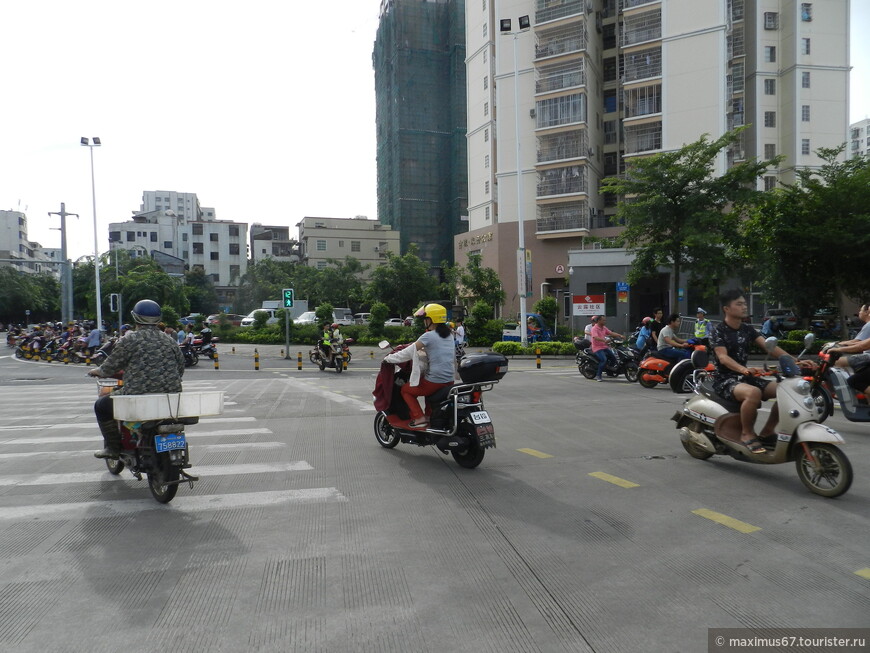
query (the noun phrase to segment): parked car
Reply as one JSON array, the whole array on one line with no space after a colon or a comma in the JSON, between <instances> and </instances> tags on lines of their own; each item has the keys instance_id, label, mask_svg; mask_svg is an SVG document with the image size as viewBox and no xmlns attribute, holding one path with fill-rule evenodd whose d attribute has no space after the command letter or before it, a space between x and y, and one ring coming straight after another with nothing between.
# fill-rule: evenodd
<instances>
[{"instance_id":1,"label":"parked car","mask_svg":"<svg viewBox=\"0 0 870 653\"><path fill-rule=\"evenodd\" d=\"M231 326L240 327L242 321L246 316L238 314L213 314L206 317L205 324L212 326L221 325L221 318L224 317Z\"/></svg>"},{"instance_id":2,"label":"parked car","mask_svg":"<svg viewBox=\"0 0 870 653\"><path fill-rule=\"evenodd\" d=\"M826 307L822 307L816 310L813 316L813 320L829 320L838 318L838 310L836 306L828 306Z\"/></svg>"},{"instance_id":3,"label":"parked car","mask_svg":"<svg viewBox=\"0 0 870 653\"><path fill-rule=\"evenodd\" d=\"M769 317L774 318L780 321L781 328L787 331L790 330L796 329L798 325L798 319L792 310L788 309L769 309L767 313Z\"/></svg>"},{"instance_id":4,"label":"parked car","mask_svg":"<svg viewBox=\"0 0 870 653\"><path fill-rule=\"evenodd\" d=\"M384 322L384 326L405 326L405 320L397 317L393 317Z\"/></svg>"},{"instance_id":5,"label":"parked car","mask_svg":"<svg viewBox=\"0 0 870 653\"><path fill-rule=\"evenodd\" d=\"M340 307L338 308L334 308L333 315L334 322L342 326L354 325L354 316L349 308Z\"/></svg>"},{"instance_id":6,"label":"parked car","mask_svg":"<svg viewBox=\"0 0 870 653\"><path fill-rule=\"evenodd\" d=\"M359 325L368 325L370 322L372 317L371 313L355 313L354 316L354 322Z\"/></svg>"},{"instance_id":7,"label":"parked car","mask_svg":"<svg viewBox=\"0 0 870 653\"><path fill-rule=\"evenodd\" d=\"M202 314L198 313L194 313L187 316L180 318L179 321L182 325L194 325L198 321L203 319Z\"/></svg>"},{"instance_id":8,"label":"parked car","mask_svg":"<svg viewBox=\"0 0 870 653\"><path fill-rule=\"evenodd\" d=\"M276 315L277 309L266 309L260 308L252 311L245 317L241 320L240 327L249 327L254 325L256 314L259 312L266 312L269 316L266 322L267 325L279 323L279 319Z\"/></svg>"},{"instance_id":9,"label":"parked car","mask_svg":"<svg viewBox=\"0 0 870 653\"><path fill-rule=\"evenodd\" d=\"M298 325L315 324L316 322L316 311L307 311L302 313L298 318L294 319L294 324Z\"/></svg>"}]
</instances>

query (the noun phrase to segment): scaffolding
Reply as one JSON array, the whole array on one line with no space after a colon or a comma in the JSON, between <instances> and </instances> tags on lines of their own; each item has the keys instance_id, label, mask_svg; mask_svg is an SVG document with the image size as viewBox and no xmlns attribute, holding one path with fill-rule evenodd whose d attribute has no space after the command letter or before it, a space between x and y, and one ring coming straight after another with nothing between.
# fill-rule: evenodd
<instances>
[{"instance_id":1,"label":"scaffolding","mask_svg":"<svg viewBox=\"0 0 870 653\"><path fill-rule=\"evenodd\" d=\"M467 212L465 17L464 0L385 0L373 52L376 98L378 218L400 232L400 246L403 254L413 242L419 245L419 256L432 267L440 267L443 260L453 262L453 236L468 229L461 219Z\"/></svg>"}]
</instances>

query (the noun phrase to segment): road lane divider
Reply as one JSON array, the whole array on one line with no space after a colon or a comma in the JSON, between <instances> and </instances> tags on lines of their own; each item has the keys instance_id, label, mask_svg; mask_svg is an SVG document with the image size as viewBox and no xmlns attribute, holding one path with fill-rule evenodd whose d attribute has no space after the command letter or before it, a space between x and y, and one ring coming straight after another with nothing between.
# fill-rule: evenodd
<instances>
[{"instance_id":1,"label":"road lane divider","mask_svg":"<svg viewBox=\"0 0 870 653\"><path fill-rule=\"evenodd\" d=\"M593 472L588 475L624 488L628 489L636 487L640 487L640 485L624 479L602 472Z\"/></svg>"},{"instance_id":2,"label":"road lane divider","mask_svg":"<svg viewBox=\"0 0 870 653\"><path fill-rule=\"evenodd\" d=\"M529 448L521 448L516 451L527 454L541 459L552 458L553 456L537 450Z\"/></svg>"},{"instance_id":3,"label":"road lane divider","mask_svg":"<svg viewBox=\"0 0 870 653\"><path fill-rule=\"evenodd\" d=\"M863 578L870 580L870 568L864 568L854 572L857 575Z\"/></svg>"},{"instance_id":4,"label":"road lane divider","mask_svg":"<svg viewBox=\"0 0 870 653\"><path fill-rule=\"evenodd\" d=\"M761 528L708 509L699 509L691 511L694 514L738 531L745 534L761 530Z\"/></svg>"}]
</instances>

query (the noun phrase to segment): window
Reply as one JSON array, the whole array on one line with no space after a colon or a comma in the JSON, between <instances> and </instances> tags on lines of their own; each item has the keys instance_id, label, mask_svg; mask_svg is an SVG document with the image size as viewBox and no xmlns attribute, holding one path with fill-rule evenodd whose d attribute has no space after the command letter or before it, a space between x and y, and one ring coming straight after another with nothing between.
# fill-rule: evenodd
<instances>
[{"instance_id":1,"label":"window","mask_svg":"<svg viewBox=\"0 0 870 653\"><path fill-rule=\"evenodd\" d=\"M801 3L801 20L805 22L812 22L812 3L806 2L808 3Z\"/></svg>"},{"instance_id":2,"label":"window","mask_svg":"<svg viewBox=\"0 0 870 653\"><path fill-rule=\"evenodd\" d=\"M489 114L489 103L487 102L484 103L484 108L483 112L485 116L488 116Z\"/></svg>"},{"instance_id":3,"label":"window","mask_svg":"<svg viewBox=\"0 0 870 653\"><path fill-rule=\"evenodd\" d=\"M361 242L359 241L351 241L351 252L360 252L361 250Z\"/></svg>"},{"instance_id":4,"label":"window","mask_svg":"<svg viewBox=\"0 0 870 653\"><path fill-rule=\"evenodd\" d=\"M182 240L183 242L187 242L188 240L188 235L185 231L185 233L182 233Z\"/></svg>"},{"instance_id":5,"label":"window","mask_svg":"<svg viewBox=\"0 0 870 653\"><path fill-rule=\"evenodd\" d=\"M764 144L764 158L767 160L773 159L776 155L776 144Z\"/></svg>"},{"instance_id":6,"label":"window","mask_svg":"<svg viewBox=\"0 0 870 653\"><path fill-rule=\"evenodd\" d=\"M157 242L158 240L157 236L158 236L157 232L150 232L150 242Z\"/></svg>"},{"instance_id":7,"label":"window","mask_svg":"<svg viewBox=\"0 0 870 653\"><path fill-rule=\"evenodd\" d=\"M490 210L490 206L486 206L485 209L485 218L487 221L490 220L491 214Z\"/></svg>"},{"instance_id":8,"label":"window","mask_svg":"<svg viewBox=\"0 0 870 653\"><path fill-rule=\"evenodd\" d=\"M484 89L488 89L488 76L484 76L483 81L483 87Z\"/></svg>"},{"instance_id":9,"label":"window","mask_svg":"<svg viewBox=\"0 0 870 653\"><path fill-rule=\"evenodd\" d=\"M239 255L240 253L240 245L237 243L232 243L230 244L229 245L229 255Z\"/></svg>"},{"instance_id":10,"label":"window","mask_svg":"<svg viewBox=\"0 0 870 653\"><path fill-rule=\"evenodd\" d=\"M617 99L615 90L609 90L604 92L604 112L607 113L615 112L617 109Z\"/></svg>"},{"instance_id":11,"label":"window","mask_svg":"<svg viewBox=\"0 0 870 653\"><path fill-rule=\"evenodd\" d=\"M482 0L482 10L485 11L486 11L487 7L487 0Z\"/></svg>"},{"instance_id":12,"label":"window","mask_svg":"<svg viewBox=\"0 0 870 653\"><path fill-rule=\"evenodd\" d=\"M488 37L488 23L485 22L483 25L483 29L482 30L484 39Z\"/></svg>"},{"instance_id":13,"label":"window","mask_svg":"<svg viewBox=\"0 0 870 653\"><path fill-rule=\"evenodd\" d=\"M235 225L231 225L230 227L229 225L229 236L233 237L237 237L240 235L239 228L239 227Z\"/></svg>"},{"instance_id":14,"label":"window","mask_svg":"<svg viewBox=\"0 0 870 653\"><path fill-rule=\"evenodd\" d=\"M801 55L809 55L811 52L811 42L810 38L801 38Z\"/></svg>"},{"instance_id":15,"label":"window","mask_svg":"<svg viewBox=\"0 0 870 653\"><path fill-rule=\"evenodd\" d=\"M131 242L135 241L135 234L133 231L130 231L126 232L126 238L127 242Z\"/></svg>"},{"instance_id":16,"label":"window","mask_svg":"<svg viewBox=\"0 0 870 653\"><path fill-rule=\"evenodd\" d=\"M603 26L603 50L611 49L616 47L616 40L615 23L611 23Z\"/></svg>"},{"instance_id":17,"label":"window","mask_svg":"<svg viewBox=\"0 0 870 653\"><path fill-rule=\"evenodd\" d=\"M321 270L326 268L327 266L327 262L325 261L319 260L321 261L317 261L316 268L316 269Z\"/></svg>"},{"instance_id":18,"label":"window","mask_svg":"<svg viewBox=\"0 0 870 653\"><path fill-rule=\"evenodd\" d=\"M485 128L484 133L484 141L487 142L489 141L489 128Z\"/></svg>"},{"instance_id":19,"label":"window","mask_svg":"<svg viewBox=\"0 0 870 653\"><path fill-rule=\"evenodd\" d=\"M340 248L344 248L344 240L339 240L338 243L338 247Z\"/></svg>"},{"instance_id":20,"label":"window","mask_svg":"<svg viewBox=\"0 0 870 653\"><path fill-rule=\"evenodd\" d=\"M764 79L764 95L776 95L776 79Z\"/></svg>"},{"instance_id":21,"label":"window","mask_svg":"<svg viewBox=\"0 0 870 653\"><path fill-rule=\"evenodd\" d=\"M120 242L121 240L121 232L119 231L110 231L109 236L109 241L112 242ZM20 219L19 220L19 224L21 224Z\"/></svg>"},{"instance_id":22,"label":"window","mask_svg":"<svg viewBox=\"0 0 870 653\"><path fill-rule=\"evenodd\" d=\"M327 251L327 241L325 240L317 240L316 243L316 251Z\"/></svg>"},{"instance_id":23,"label":"window","mask_svg":"<svg viewBox=\"0 0 870 653\"><path fill-rule=\"evenodd\" d=\"M764 12L764 30L774 30L778 29L778 12Z\"/></svg>"},{"instance_id":24,"label":"window","mask_svg":"<svg viewBox=\"0 0 870 653\"><path fill-rule=\"evenodd\" d=\"M810 72L806 71L802 72L802 88L811 88L810 77Z\"/></svg>"},{"instance_id":25,"label":"window","mask_svg":"<svg viewBox=\"0 0 870 653\"><path fill-rule=\"evenodd\" d=\"M776 46L764 46L764 58L765 62L776 62Z\"/></svg>"},{"instance_id":26,"label":"window","mask_svg":"<svg viewBox=\"0 0 870 653\"><path fill-rule=\"evenodd\" d=\"M776 127L776 112L772 111L765 111L764 114L764 127Z\"/></svg>"},{"instance_id":27,"label":"window","mask_svg":"<svg viewBox=\"0 0 870 653\"><path fill-rule=\"evenodd\" d=\"M802 122L810 122L810 105L802 105L801 114L802 118Z\"/></svg>"},{"instance_id":28,"label":"window","mask_svg":"<svg viewBox=\"0 0 870 653\"><path fill-rule=\"evenodd\" d=\"M490 188L490 181L488 180L486 181L485 182L485 194L489 194Z\"/></svg>"},{"instance_id":29,"label":"window","mask_svg":"<svg viewBox=\"0 0 870 653\"><path fill-rule=\"evenodd\" d=\"M171 241L164 241L163 245L164 249L172 249L173 245L173 242Z\"/></svg>"},{"instance_id":30,"label":"window","mask_svg":"<svg viewBox=\"0 0 870 653\"><path fill-rule=\"evenodd\" d=\"M810 139L802 139L801 144L801 151L802 155L808 155L811 153L810 148Z\"/></svg>"},{"instance_id":31,"label":"window","mask_svg":"<svg viewBox=\"0 0 870 653\"><path fill-rule=\"evenodd\" d=\"M603 124L604 140L604 144L615 144L617 141L616 121L613 120L609 121L605 121Z\"/></svg>"},{"instance_id":32,"label":"window","mask_svg":"<svg viewBox=\"0 0 870 653\"><path fill-rule=\"evenodd\" d=\"M218 234L216 233L211 233L210 232L209 237L210 242L218 242Z\"/></svg>"},{"instance_id":33,"label":"window","mask_svg":"<svg viewBox=\"0 0 870 653\"><path fill-rule=\"evenodd\" d=\"M193 254L203 254L204 252L203 243L199 242L195 242L192 244L192 248Z\"/></svg>"},{"instance_id":34,"label":"window","mask_svg":"<svg viewBox=\"0 0 870 653\"><path fill-rule=\"evenodd\" d=\"M582 93L536 101L536 128L543 128L567 124L582 122L586 121L586 96Z\"/></svg>"},{"instance_id":35,"label":"window","mask_svg":"<svg viewBox=\"0 0 870 653\"><path fill-rule=\"evenodd\" d=\"M210 260L219 260L219 252L213 251L211 252L210 253Z\"/></svg>"},{"instance_id":36,"label":"window","mask_svg":"<svg viewBox=\"0 0 870 653\"><path fill-rule=\"evenodd\" d=\"M610 57L603 60L603 78L605 82L615 81L617 76L617 62L615 57Z\"/></svg>"},{"instance_id":37,"label":"window","mask_svg":"<svg viewBox=\"0 0 870 653\"><path fill-rule=\"evenodd\" d=\"M764 176L764 191L771 191L775 189L776 185L776 176Z\"/></svg>"},{"instance_id":38,"label":"window","mask_svg":"<svg viewBox=\"0 0 870 653\"><path fill-rule=\"evenodd\" d=\"M197 224L195 223L191 225L191 233L194 235L203 235L203 226L201 223Z\"/></svg>"},{"instance_id":39,"label":"window","mask_svg":"<svg viewBox=\"0 0 870 653\"><path fill-rule=\"evenodd\" d=\"M485 168L489 168L490 166L490 156L488 153L484 158L484 166Z\"/></svg>"}]
</instances>

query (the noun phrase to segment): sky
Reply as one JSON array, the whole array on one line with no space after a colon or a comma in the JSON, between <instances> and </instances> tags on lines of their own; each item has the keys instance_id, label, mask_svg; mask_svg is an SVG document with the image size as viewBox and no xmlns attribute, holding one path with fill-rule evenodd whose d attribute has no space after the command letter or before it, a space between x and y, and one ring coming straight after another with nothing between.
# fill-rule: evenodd
<instances>
[{"instance_id":1,"label":"sky","mask_svg":"<svg viewBox=\"0 0 870 653\"><path fill-rule=\"evenodd\" d=\"M144 189L197 193L202 207L215 207L217 219L294 226L305 216L377 218L374 76L371 59L381 0L333 0L327 3L286 0L252 0L242 3L225 0L155 0L139 4L99 0L20 2L1 0L0 11L4 61L0 70L0 209L24 210L28 217L28 238L47 247L60 247L59 217L46 215L60 210L60 203L81 217L67 219L69 253L72 260L94 252L94 224L89 153L79 138L99 136L103 144L93 150L98 242L102 252L108 250L108 223L128 220L139 209ZM850 123L870 116L870 0L852 0Z\"/></svg>"}]
</instances>

